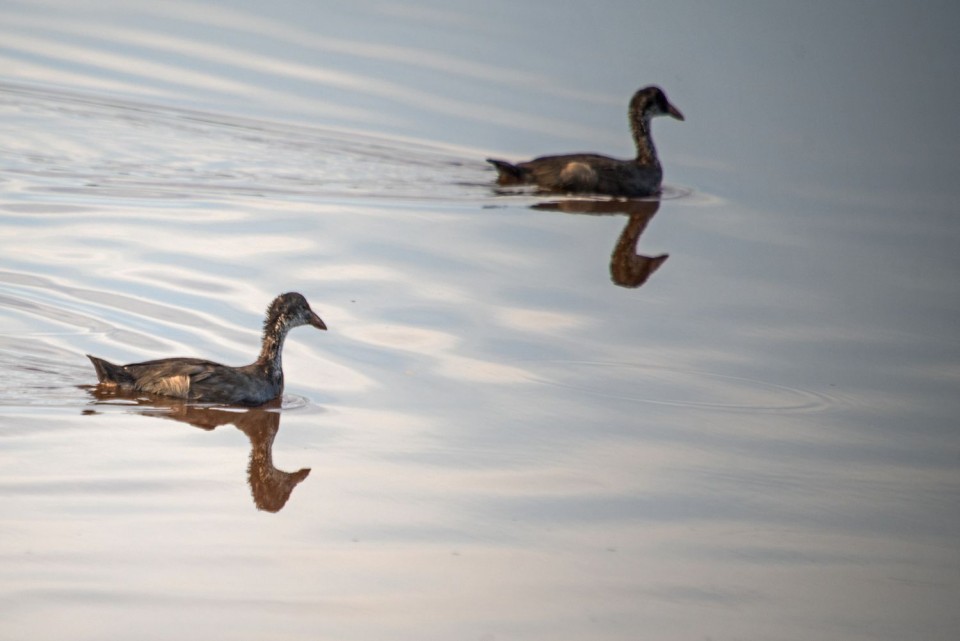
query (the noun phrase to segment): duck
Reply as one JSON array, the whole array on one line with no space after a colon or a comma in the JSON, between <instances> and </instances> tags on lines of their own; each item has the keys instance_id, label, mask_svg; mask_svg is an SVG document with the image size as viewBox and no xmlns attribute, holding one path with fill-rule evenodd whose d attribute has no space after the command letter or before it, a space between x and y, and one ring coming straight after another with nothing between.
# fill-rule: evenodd
<instances>
[{"instance_id":1,"label":"duck","mask_svg":"<svg viewBox=\"0 0 960 641\"><path fill-rule=\"evenodd\" d=\"M498 170L497 184L503 186L535 184L542 192L591 193L622 197L644 197L659 194L663 173L652 138L650 125L653 117L666 115L681 121L685 120L683 114L670 103L662 89L656 86L648 86L638 90L631 99L628 112L629 121L637 152L635 159L623 160L592 153L580 153L539 157L529 161L516 164L493 158L485 159Z\"/></svg>"},{"instance_id":2,"label":"duck","mask_svg":"<svg viewBox=\"0 0 960 641\"><path fill-rule=\"evenodd\" d=\"M268 307L263 327L262 345L258 358L249 365L233 367L197 358L175 357L122 365L118 365L88 354L93 365L100 385L202 403L250 406L260 406L281 396L284 386L281 355L285 338L290 329L304 325L310 325L321 330L327 330L326 324L312 309L303 295L296 292L289 292L276 297Z\"/></svg>"}]
</instances>

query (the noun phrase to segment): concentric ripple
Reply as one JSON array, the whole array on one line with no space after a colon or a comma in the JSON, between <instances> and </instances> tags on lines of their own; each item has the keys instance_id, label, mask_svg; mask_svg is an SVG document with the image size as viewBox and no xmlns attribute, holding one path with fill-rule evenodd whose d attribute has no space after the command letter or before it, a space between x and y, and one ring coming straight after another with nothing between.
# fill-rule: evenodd
<instances>
[{"instance_id":1,"label":"concentric ripple","mask_svg":"<svg viewBox=\"0 0 960 641\"><path fill-rule=\"evenodd\" d=\"M822 393L745 377L660 365L644 365L632 363L592 361L547 361L525 363L526 369L534 373L528 378L537 382L598 397L642 403L716 411L757 413L809 413L825 411L837 404L837 399Z\"/></svg>"}]
</instances>

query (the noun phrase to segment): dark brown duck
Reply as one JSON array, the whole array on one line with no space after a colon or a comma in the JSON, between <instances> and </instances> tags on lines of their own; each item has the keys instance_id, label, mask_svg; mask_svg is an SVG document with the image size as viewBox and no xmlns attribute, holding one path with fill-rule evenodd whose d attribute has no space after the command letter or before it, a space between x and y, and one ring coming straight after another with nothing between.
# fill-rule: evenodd
<instances>
[{"instance_id":1,"label":"dark brown duck","mask_svg":"<svg viewBox=\"0 0 960 641\"><path fill-rule=\"evenodd\" d=\"M284 385L281 355L286 334L292 328L308 324L325 331L327 326L316 313L312 311L306 299L300 293L290 292L277 297L269 306L264 323L261 353L254 363L245 366L232 367L197 358L170 358L124 365L117 365L96 357L88 355L95 368L100 384L199 402L252 406L260 405L281 396Z\"/></svg>"},{"instance_id":2,"label":"dark brown duck","mask_svg":"<svg viewBox=\"0 0 960 641\"><path fill-rule=\"evenodd\" d=\"M651 135L650 122L654 116L668 115L682 121L685 116L668 101L663 91L654 85L636 91L630 103L628 116L637 152L635 159L623 160L597 154L583 153L540 157L530 161L514 164L502 160L486 159L498 170L497 184L505 186L531 184L551 192L587 192L626 197L650 196L659 193L663 173Z\"/></svg>"}]
</instances>

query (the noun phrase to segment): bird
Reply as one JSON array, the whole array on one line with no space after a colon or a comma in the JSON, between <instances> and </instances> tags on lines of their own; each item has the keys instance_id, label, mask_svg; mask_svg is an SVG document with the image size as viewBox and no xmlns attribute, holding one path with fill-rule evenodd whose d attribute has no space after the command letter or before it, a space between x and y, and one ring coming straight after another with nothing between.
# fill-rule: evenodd
<instances>
[{"instance_id":1,"label":"bird","mask_svg":"<svg viewBox=\"0 0 960 641\"><path fill-rule=\"evenodd\" d=\"M290 329L304 325L310 325L321 330L327 330L326 324L310 307L305 297L298 292L289 292L276 297L267 309L263 329L262 347L258 358L251 364L239 367L232 367L202 359L176 357L122 365L117 365L91 355L86 355L93 364L100 385L182 399L195 402L250 406L258 406L278 398L282 393L284 386L281 355L285 337Z\"/></svg>"},{"instance_id":2,"label":"bird","mask_svg":"<svg viewBox=\"0 0 960 641\"><path fill-rule=\"evenodd\" d=\"M628 112L629 121L637 152L635 159L623 160L592 153L580 153L539 157L529 161L516 164L493 158L486 159L498 170L497 184L504 186L529 184L536 185L543 191L572 193L585 192L624 197L641 197L659 194L662 177L662 170L651 135L650 122L653 117L667 115L681 121L685 120L683 114L669 102L664 92L658 86L648 86L637 91L631 99Z\"/></svg>"}]
</instances>

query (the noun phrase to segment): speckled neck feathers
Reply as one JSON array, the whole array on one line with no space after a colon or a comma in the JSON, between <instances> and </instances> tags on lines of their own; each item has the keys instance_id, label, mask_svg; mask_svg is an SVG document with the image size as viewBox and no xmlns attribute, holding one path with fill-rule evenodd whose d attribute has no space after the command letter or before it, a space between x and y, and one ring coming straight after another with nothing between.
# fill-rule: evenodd
<instances>
[{"instance_id":1,"label":"speckled neck feathers","mask_svg":"<svg viewBox=\"0 0 960 641\"><path fill-rule=\"evenodd\" d=\"M289 318L284 307L280 303L280 299L276 299L268 309L263 328L262 348L256 363L279 373L282 368L282 351L285 338L291 327Z\"/></svg>"},{"instance_id":2,"label":"speckled neck feathers","mask_svg":"<svg viewBox=\"0 0 960 641\"><path fill-rule=\"evenodd\" d=\"M660 168L660 164L650 131L651 114L645 110L646 104L635 102L630 107L629 116L630 126L637 151L636 162L643 165Z\"/></svg>"}]
</instances>

